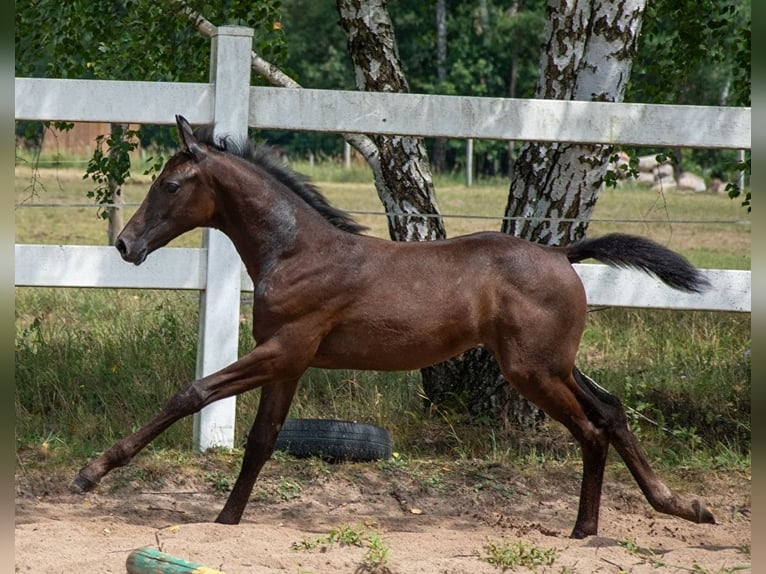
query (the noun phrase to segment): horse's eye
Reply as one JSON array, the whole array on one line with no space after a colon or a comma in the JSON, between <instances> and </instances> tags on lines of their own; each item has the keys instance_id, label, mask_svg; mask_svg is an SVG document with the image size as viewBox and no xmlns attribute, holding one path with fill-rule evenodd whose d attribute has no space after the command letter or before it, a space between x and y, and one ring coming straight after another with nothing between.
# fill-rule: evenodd
<instances>
[{"instance_id":1,"label":"horse's eye","mask_svg":"<svg viewBox=\"0 0 766 574\"><path fill-rule=\"evenodd\" d=\"M170 182L166 182L164 186L166 191L171 194L173 194L177 192L180 188L179 184L175 182L169 181Z\"/></svg>"}]
</instances>

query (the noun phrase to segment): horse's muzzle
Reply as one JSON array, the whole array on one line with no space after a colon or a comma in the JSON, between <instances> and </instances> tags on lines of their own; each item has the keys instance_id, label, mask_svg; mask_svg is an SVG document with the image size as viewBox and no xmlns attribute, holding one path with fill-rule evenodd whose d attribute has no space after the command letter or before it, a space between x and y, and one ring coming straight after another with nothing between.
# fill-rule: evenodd
<instances>
[{"instance_id":1,"label":"horse's muzzle","mask_svg":"<svg viewBox=\"0 0 766 574\"><path fill-rule=\"evenodd\" d=\"M118 237L115 242L115 246L123 259L123 260L139 265L146 259L148 252L145 246L140 249L135 249L135 246L126 241L122 237Z\"/></svg>"}]
</instances>

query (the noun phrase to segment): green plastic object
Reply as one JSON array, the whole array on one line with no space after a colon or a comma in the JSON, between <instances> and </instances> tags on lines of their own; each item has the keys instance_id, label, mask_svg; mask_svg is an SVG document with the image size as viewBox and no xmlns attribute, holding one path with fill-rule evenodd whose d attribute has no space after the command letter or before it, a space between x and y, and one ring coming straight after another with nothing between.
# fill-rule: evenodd
<instances>
[{"instance_id":1,"label":"green plastic object","mask_svg":"<svg viewBox=\"0 0 766 574\"><path fill-rule=\"evenodd\" d=\"M126 565L128 574L225 574L218 570L212 569L196 563L186 561L180 558L164 553L153 547L142 547L131 552L126 561Z\"/></svg>"}]
</instances>

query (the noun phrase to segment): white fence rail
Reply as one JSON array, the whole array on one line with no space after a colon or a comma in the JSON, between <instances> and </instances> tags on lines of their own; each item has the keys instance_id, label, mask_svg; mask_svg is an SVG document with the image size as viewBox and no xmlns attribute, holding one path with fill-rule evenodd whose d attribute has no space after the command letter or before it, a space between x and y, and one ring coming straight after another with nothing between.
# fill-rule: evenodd
<instances>
[{"instance_id":1,"label":"white fence rail","mask_svg":"<svg viewBox=\"0 0 766 574\"><path fill-rule=\"evenodd\" d=\"M210 84L15 78L15 114L16 120L117 122L122 123L172 124L178 112L195 124L215 122L217 132L240 136L250 127L308 131L376 133L464 138L608 143L635 146L645 145L745 149L751 148L751 108L735 108L530 100L250 87L250 63L252 29L222 26L212 40ZM153 253L140 268L122 261L112 247L59 245L15 245L15 285L30 286L186 289L203 290L197 375L204 376L236 359L240 291L254 288L230 242L220 232L206 232L201 248L165 248ZM734 311L751 312L751 271L704 270L714 287L705 294L688 295L670 289L645 274L598 265L576 265L592 305ZM231 398L206 407L195 419L195 447L233 446L235 399Z\"/></svg>"},{"instance_id":2,"label":"white fence rail","mask_svg":"<svg viewBox=\"0 0 766 574\"><path fill-rule=\"evenodd\" d=\"M749 149L751 144L751 108L745 108L490 98L260 87L250 87L248 124L252 127L304 131L384 134L504 140L607 143L631 146L674 146L716 148ZM182 113L192 124L214 122L215 85L211 84L137 82L16 78L16 120L98 121L157 124L172 123L175 113Z\"/></svg>"}]
</instances>

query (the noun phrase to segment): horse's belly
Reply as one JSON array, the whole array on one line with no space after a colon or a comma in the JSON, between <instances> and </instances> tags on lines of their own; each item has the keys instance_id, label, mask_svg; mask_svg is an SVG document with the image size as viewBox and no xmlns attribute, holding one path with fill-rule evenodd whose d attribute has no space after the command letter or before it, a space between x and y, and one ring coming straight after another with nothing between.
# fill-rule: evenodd
<instances>
[{"instance_id":1,"label":"horse's belly","mask_svg":"<svg viewBox=\"0 0 766 574\"><path fill-rule=\"evenodd\" d=\"M380 328L369 325L363 330L339 328L330 333L321 344L311 366L323 368L342 368L364 370L395 371L419 369L451 358L466 350L481 345L481 341L477 333L465 325L443 325L435 329L412 329L405 331Z\"/></svg>"}]
</instances>

